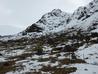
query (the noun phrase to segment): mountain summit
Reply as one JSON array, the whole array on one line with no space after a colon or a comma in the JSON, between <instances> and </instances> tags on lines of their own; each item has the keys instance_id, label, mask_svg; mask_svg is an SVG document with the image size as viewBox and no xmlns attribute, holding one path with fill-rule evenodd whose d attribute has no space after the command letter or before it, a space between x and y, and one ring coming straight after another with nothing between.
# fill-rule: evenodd
<instances>
[{"instance_id":1,"label":"mountain summit","mask_svg":"<svg viewBox=\"0 0 98 74\"><path fill-rule=\"evenodd\" d=\"M29 33L32 32L42 32L44 33L55 32L53 31L58 32L61 30L63 30L61 29L65 26L64 23L66 23L67 25L68 21L66 20L69 20L70 16L71 15L64 12L59 9L55 9L51 11L52 12L47 13L44 15L43 15L41 19L27 28L27 29L24 31Z\"/></svg>"}]
</instances>

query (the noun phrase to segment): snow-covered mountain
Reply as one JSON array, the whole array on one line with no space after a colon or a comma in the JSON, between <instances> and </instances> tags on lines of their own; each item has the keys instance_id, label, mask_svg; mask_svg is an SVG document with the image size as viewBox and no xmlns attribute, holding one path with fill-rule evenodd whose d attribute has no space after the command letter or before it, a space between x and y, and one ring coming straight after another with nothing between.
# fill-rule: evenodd
<instances>
[{"instance_id":1,"label":"snow-covered mountain","mask_svg":"<svg viewBox=\"0 0 98 74\"><path fill-rule=\"evenodd\" d=\"M84 30L89 31L95 30L95 26L97 29L98 21L98 16L97 18L98 14L98 0L95 0L91 2L86 6L84 7L80 7L75 11L74 12L71 16L72 17L72 21L68 24L67 24L66 28L72 28L72 27L76 28L80 28Z\"/></svg>"},{"instance_id":2,"label":"snow-covered mountain","mask_svg":"<svg viewBox=\"0 0 98 74\"><path fill-rule=\"evenodd\" d=\"M23 31L15 35L11 35L13 36L9 38L8 37L4 38L3 36L3 40L14 39L19 39L23 37L31 37L29 38L34 37L32 38L37 37L38 37L51 34L58 33L64 33L64 32L66 33L71 30L71 31L74 30L72 31L76 30L74 31L80 30L88 32L98 32L98 16L97 18L98 14L98 0L94 0L87 5L83 7L80 7L71 14L64 12L59 9L55 9L48 13L47 13L40 18L42 19L40 19L35 23L34 23L30 26L28 27ZM0 40L2 40L1 38Z\"/></svg>"},{"instance_id":3,"label":"snow-covered mountain","mask_svg":"<svg viewBox=\"0 0 98 74\"><path fill-rule=\"evenodd\" d=\"M23 32L31 33L33 32L37 32L37 33L41 32L45 34L45 33L49 34L47 33L56 33L62 31L67 31L71 29L71 28L78 29L82 29L88 31L93 31L93 32L97 31L98 17L97 18L98 14L98 0L93 0L93 1L88 4L88 5L84 7L80 7L76 10L75 10L73 14L71 14L64 12L59 9L55 9L48 13L42 16L42 18L38 21L30 26L24 31Z\"/></svg>"}]
</instances>

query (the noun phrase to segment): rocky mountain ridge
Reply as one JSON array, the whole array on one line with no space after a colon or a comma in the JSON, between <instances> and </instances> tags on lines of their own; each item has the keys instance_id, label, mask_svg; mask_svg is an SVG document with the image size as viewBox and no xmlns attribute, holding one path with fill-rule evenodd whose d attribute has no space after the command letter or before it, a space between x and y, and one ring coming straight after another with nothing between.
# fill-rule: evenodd
<instances>
[{"instance_id":1,"label":"rocky mountain ridge","mask_svg":"<svg viewBox=\"0 0 98 74\"><path fill-rule=\"evenodd\" d=\"M42 18L38 21L27 28L24 32L30 33L31 31L32 33L35 32L50 33L56 33L61 31L65 31L70 29L73 28L78 29L76 28L81 29L88 31L90 28L91 27L95 26L95 23L97 27L98 17L97 18L98 14L98 1L96 0L95 0L91 2L86 6L84 7L80 7L76 10L75 10L73 14L69 14L60 10L61 9L55 9L52 11L42 16ZM35 29L36 27L36 31Z\"/></svg>"}]
</instances>

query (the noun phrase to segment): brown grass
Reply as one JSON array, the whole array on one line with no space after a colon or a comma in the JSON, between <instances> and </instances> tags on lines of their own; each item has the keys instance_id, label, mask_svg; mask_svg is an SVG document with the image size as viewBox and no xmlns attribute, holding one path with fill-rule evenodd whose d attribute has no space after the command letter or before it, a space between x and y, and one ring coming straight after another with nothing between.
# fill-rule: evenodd
<instances>
[{"instance_id":1,"label":"brown grass","mask_svg":"<svg viewBox=\"0 0 98 74\"><path fill-rule=\"evenodd\" d=\"M15 70L15 66L13 66L15 63L15 61L10 61L2 63L2 65L0 67L0 74L5 74L6 72L13 71Z\"/></svg>"},{"instance_id":2,"label":"brown grass","mask_svg":"<svg viewBox=\"0 0 98 74\"><path fill-rule=\"evenodd\" d=\"M84 60L80 59L71 60L68 58L64 58L66 59L60 60L61 64L68 64L81 63L86 63Z\"/></svg>"},{"instance_id":3,"label":"brown grass","mask_svg":"<svg viewBox=\"0 0 98 74\"><path fill-rule=\"evenodd\" d=\"M74 67L66 68L58 68L49 66L47 67L44 66L41 70L45 72L50 72L52 74L68 74L76 71L78 69Z\"/></svg>"}]
</instances>

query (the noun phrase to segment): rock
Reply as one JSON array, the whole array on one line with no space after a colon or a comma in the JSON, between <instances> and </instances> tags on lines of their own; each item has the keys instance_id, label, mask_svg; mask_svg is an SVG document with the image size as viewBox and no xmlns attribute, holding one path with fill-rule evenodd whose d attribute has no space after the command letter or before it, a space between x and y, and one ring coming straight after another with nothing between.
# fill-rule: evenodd
<instances>
[{"instance_id":1,"label":"rock","mask_svg":"<svg viewBox=\"0 0 98 74\"><path fill-rule=\"evenodd\" d=\"M70 45L67 45L64 47L64 51L67 52L76 52L74 51L78 50Z\"/></svg>"},{"instance_id":2,"label":"rock","mask_svg":"<svg viewBox=\"0 0 98 74\"><path fill-rule=\"evenodd\" d=\"M1 52L0 55L1 56L2 56Z\"/></svg>"},{"instance_id":3,"label":"rock","mask_svg":"<svg viewBox=\"0 0 98 74\"><path fill-rule=\"evenodd\" d=\"M32 24L32 25L28 27L28 28L24 31L29 33L30 32L41 32L42 30L43 29L39 27L35 24Z\"/></svg>"}]
</instances>

